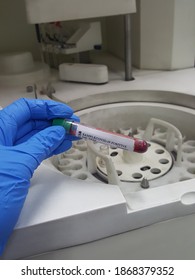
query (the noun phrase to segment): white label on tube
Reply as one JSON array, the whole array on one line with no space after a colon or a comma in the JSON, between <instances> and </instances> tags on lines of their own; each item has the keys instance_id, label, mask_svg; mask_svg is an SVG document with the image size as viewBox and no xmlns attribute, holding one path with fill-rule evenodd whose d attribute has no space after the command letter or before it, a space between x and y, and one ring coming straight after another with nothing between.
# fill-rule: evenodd
<instances>
[{"instance_id":1,"label":"white label on tube","mask_svg":"<svg viewBox=\"0 0 195 280\"><path fill-rule=\"evenodd\" d=\"M134 149L134 139L129 138L131 137L121 135L116 133L111 132L107 132L103 130L99 129L97 129L82 125L83 124L77 124L77 128L75 136L76 136L80 138L88 139L93 141L105 144L110 146L114 146L114 147L123 149L131 151L135 150Z\"/></svg>"}]
</instances>

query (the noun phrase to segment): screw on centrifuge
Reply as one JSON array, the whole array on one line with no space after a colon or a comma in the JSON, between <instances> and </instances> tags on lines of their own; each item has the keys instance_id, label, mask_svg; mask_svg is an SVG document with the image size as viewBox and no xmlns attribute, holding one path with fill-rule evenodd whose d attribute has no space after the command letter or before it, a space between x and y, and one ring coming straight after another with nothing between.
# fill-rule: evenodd
<instances>
[{"instance_id":1,"label":"screw on centrifuge","mask_svg":"<svg viewBox=\"0 0 195 280\"><path fill-rule=\"evenodd\" d=\"M33 86L32 85L28 85L27 87L26 85L26 92L29 93L33 92Z\"/></svg>"},{"instance_id":2,"label":"screw on centrifuge","mask_svg":"<svg viewBox=\"0 0 195 280\"><path fill-rule=\"evenodd\" d=\"M149 181L144 177L141 182L140 185L141 187L145 189L149 188Z\"/></svg>"}]
</instances>

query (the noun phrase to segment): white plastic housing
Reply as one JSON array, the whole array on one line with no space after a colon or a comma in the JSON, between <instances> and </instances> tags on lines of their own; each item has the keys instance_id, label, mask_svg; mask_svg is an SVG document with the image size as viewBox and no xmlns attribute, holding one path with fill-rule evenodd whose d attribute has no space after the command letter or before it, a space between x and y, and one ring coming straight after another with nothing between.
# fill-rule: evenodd
<instances>
[{"instance_id":1,"label":"white plastic housing","mask_svg":"<svg viewBox=\"0 0 195 280\"><path fill-rule=\"evenodd\" d=\"M82 82L86 83L103 84L108 82L108 70L107 66L103 65L91 64L81 64L77 63L73 64L69 63L64 63L59 66L59 75L61 80L65 81Z\"/></svg>"},{"instance_id":2,"label":"white plastic housing","mask_svg":"<svg viewBox=\"0 0 195 280\"><path fill-rule=\"evenodd\" d=\"M34 66L33 58L31 53L29 52L14 52L12 53L4 53L0 55L0 71L5 74L17 74L25 72L28 72L32 70Z\"/></svg>"},{"instance_id":3,"label":"white plastic housing","mask_svg":"<svg viewBox=\"0 0 195 280\"><path fill-rule=\"evenodd\" d=\"M26 9L28 21L31 23L40 23L58 21L70 20L86 18L100 17L107 16L132 13L136 12L136 4L135 0L98 0L100 1L92 0L54 0L56 1L50 0L25 0L26 4Z\"/></svg>"},{"instance_id":4,"label":"white plastic housing","mask_svg":"<svg viewBox=\"0 0 195 280\"><path fill-rule=\"evenodd\" d=\"M40 81L46 80L49 78L50 74L50 70L47 64L46 64L42 62L37 62L33 61L33 57L31 53L29 52L13 52L9 53L4 53L0 55L0 85L3 86L9 86L28 85L32 83L36 83Z\"/></svg>"},{"instance_id":5,"label":"white plastic housing","mask_svg":"<svg viewBox=\"0 0 195 280\"><path fill-rule=\"evenodd\" d=\"M148 189L143 192L131 192L125 198L120 190L119 186L110 185L106 188L104 184L98 183L93 184L77 180L71 179L48 167L41 165L35 173L19 220L11 237L2 258L9 259L20 258L58 249L64 247L69 247L99 239L119 233L145 226L150 224L169 219L189 214L194 212L195 197L194 186L194 179L183 182L161 186L162 187Z\"/></svg>"},{"instance_id":6,"label":"white plastic housing","mask_svg":"<svg viewBox=\"0 0 195 280\"><path fill-rule=\"evenodd\" d=\"M68 39L66 43L72 45L74 46L72 47L66 48L62 51L66 54L76 53L91 50L93 50L95 45L101 45L102 41L101 31L101 27L100 22L92 22L90 23L82 23L80 26L72 36Z\"/></svg>"}]
</instances>

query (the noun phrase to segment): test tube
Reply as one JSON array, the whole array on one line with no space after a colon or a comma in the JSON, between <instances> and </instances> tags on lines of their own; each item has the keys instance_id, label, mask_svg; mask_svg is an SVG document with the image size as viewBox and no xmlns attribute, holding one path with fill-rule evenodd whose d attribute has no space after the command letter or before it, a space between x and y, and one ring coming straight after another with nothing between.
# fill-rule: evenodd
<instances>
[{"instance_id":1,"label":"test tube","mask_svg":"<svg viewBox=\"0 0 195 280\"><path fill-rule=\"evenodd\" d=\"M143 153L147 151L148 145L146 141L141 139L135 138L117 133L113 132L112 132L98 128L96 128L66 119L54 119L52 123L52 125L58 125L63 126L68 134L81 138L90 140L107 145L125 150L141 153Z\"/></svg>"}]
</instances>

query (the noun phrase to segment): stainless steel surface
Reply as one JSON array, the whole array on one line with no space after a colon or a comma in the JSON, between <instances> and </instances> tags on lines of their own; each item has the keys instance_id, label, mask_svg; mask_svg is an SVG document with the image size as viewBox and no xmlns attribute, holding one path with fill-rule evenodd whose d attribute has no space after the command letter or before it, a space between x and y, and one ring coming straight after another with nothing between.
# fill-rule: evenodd
<instances>
[{"instance_id":1,"label":"stainless steel surface","mask_svg":"<svg viewBox=\"0 0 195 280\"><path fill-rule=\"evenodd\" d=\"M124 16L125 35L125 80L128 81L133 80L132 71L132 66L131 49L131 16L132 15L128 14Z\"/></svg>"}]
</instances>

